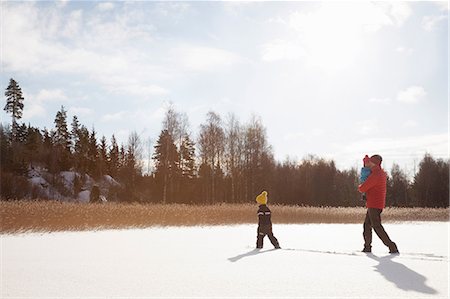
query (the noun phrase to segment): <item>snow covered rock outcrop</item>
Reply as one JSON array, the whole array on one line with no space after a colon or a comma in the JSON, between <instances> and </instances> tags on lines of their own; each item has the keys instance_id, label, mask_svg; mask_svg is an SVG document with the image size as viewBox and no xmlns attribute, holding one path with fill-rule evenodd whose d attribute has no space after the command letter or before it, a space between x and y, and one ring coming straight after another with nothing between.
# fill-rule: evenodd
<instances>
[{"instance_id":1,"label":"snow covered rock outcrop","mask_svg":"<svg viewBox=\"0 0 450 299\"><path fill-rule=\"evenodd\" d=\"M118 188L122 185L109 175L105 175L96 181L93 178L86 174L83 175L74 171L65 171L55 174L49 173L46 169L38 167L30 167L27 174L28 180L31 186L30 197L35 198L40 198L53 199L65 201L72 201L85 203L90 202L91 194L91 190L94 186L98 186L100 193L99 198L100 202L106 202L110 188L114 187Z\"/></svg>"}]
</instances>

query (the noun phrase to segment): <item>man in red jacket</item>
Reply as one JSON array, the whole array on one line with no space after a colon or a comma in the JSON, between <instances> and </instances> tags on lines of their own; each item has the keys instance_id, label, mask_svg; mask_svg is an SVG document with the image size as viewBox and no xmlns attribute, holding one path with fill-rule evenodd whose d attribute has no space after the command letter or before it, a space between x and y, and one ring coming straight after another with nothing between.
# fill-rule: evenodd
<instances>
[{"instance_id":1,"label":"man in red jacket","mask_svg":"<svg viewBox=\"0 0 450 299\"><path fill-rule=\"evenodd\" d=\"M387 175L381 167L382 157L379 155L374 155L370 157L368 165L371 169L371 173L365 182L358 186L358 190L362 193L366 192L366 203L367 211L364 223L364 228L363 235L365 243L362 252L371 252L372 234L372 229L374 229L377 235L388 248L390 253L394 254L398 254L399 252L395 243L391 241L391 240L381 224L381 213L385 206L386 192Z\"/></svg>"}]
</instances>

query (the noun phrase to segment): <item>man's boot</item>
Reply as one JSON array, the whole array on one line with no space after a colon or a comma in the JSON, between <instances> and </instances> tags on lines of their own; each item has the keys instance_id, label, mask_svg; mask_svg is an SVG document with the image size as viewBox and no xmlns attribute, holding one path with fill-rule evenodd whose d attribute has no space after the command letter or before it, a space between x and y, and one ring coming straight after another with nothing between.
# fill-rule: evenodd
<instances>
[{"instance_id":1,"label":"man's boot","mask_svg":"<svg viewBox=\"0 0 450 299\"><path fill-rule=\"evenodd\" d=\"M397 247L395 243L393 241L392 243L389 247L389 253L394 254L399 254L399 252Z\"/></svg>"},{"instance_id":2,"label":"man's boot","mask_svg":"<svg viewBox=\"0 0 450 299\"><path fill-rule=\"evenodd\" d=\"M364 246L363 250L362 251L362 252L367 253L371 253L371 246Z\"/></svg>"}]
</instances>

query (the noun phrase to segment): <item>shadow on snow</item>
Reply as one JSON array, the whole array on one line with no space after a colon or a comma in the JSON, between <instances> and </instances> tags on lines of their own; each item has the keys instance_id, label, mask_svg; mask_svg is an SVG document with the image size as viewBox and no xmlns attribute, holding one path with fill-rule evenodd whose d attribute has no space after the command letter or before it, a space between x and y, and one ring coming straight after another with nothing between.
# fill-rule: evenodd
<instances>
[{"instance_id":1,"label":"shadow on snow","mask_svg":"<svg viewBox=\"0 0 450 299\"><path fill-rule=\"evenodd\" d=\"M435 294L438 292L436 290L426 285L427 278L402 264L393 261L394 255L388 255L383 257L379 257L372 254L367 254L368 257L378 262L378 265L374 266L376 272L380 273L385 279L395 284L397 288L407 291L414 291L426 294Z\"/></svg>"},{"instance_id":2,"label":"shadow on snow","mask_svg":"<svg viewBox=\"0 0 450 299\"><path fill-rule=\"evenodd\" d=\"M385 279L395 284L397 288L407 291L414 291L426 294L437 294L437 291L426 284L427 278L402 264L393 261L393 258L398 257L396 258L415 259L429 261L445 261L448 259L444 256L438 256L433 254L405 253L406 256L390 255L379 257L371 253L367 254L363 254L360 252L344 252L326 251L303 249L297 249L287 248L280 250L307 252L324 254L343 255L364 257L366 256L378 262L378 264L374 267L376 272L380 273ZM263 250L259 249L254 249L247 252L227 259L232 262L236 262L243 258L258 255L264 253L273 251L278 249Z\"/></svg>"},{"instance_id":3,"label":"shadow on snow","mask_svg":"<svg viewBox=\"0 0 450 299\"><path fill-rule=\"evenodd\" d=\"M277 249L264 250L258 249L256 249L256 248L252 250L242 254L229 258L228 259L229 261L234 262L235 262L245 257L253 256L256 255L272 251L277 250Z\"/></svg>"}]
</instances>

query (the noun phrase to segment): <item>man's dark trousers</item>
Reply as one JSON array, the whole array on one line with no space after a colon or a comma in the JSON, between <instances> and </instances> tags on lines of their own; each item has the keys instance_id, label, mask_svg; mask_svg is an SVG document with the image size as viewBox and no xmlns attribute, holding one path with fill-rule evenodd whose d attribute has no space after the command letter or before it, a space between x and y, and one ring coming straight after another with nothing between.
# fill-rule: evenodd
<instances>
[{"instance_id":1,"label":"man's dark trousers","mask_svg":"<svg viewBox=\"0 0 450 299\"><path fill-rule=\"evenodd\" d=\"M382 213L382 209L372 208L367 209L366 217L364 223L364 227L363 234L365 243L364 248L371 248L372 238L372 227L378 236L386 246L388 246L390 249L393 243L384 229L381 223L381 218L380 214Z\"/></svg>"},{"instance_id":2,"label":"man's dark trousers","mask_svg":"<svg viewBox=\"0 0 450 299\"><path fill-rule=\"evenodd\" d=\"M262 248L263 246L263 240L266 235L268 236L273 246L277 248L279 245L278 241L273 234L272 229L272 225L259 225L257 231L258 235L257 236L257 248Z\"/></svg>"}]
</instances>

